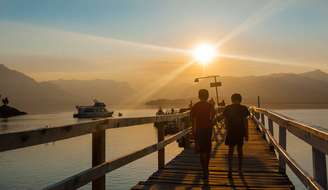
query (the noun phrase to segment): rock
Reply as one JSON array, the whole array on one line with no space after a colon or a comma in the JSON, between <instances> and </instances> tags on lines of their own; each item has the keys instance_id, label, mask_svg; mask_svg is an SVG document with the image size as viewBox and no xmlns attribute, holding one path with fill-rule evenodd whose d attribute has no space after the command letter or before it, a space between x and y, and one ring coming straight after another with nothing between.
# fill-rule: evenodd
<instances>
[{"instance_id":1,"label":"rock","mask_svg":"<svg viewBox=\"0 0 328 190\"><path fill-rule=\"evenodd\" d=\"M0 118L6 118L20 115L24 115L28 113L24 112L23 112L15 108L11 107L7 105L4 105L0 106Z\"/></svg>"}]
</instances>

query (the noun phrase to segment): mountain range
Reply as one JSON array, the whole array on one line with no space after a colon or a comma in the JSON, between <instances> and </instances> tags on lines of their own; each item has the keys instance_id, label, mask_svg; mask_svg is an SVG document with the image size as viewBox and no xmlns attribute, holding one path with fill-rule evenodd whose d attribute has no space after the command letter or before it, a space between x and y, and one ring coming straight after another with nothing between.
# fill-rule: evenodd
<instances>
[{"instance_id":1,"label":"mountain range","mask_svg":"<svg viewBox=\"0 0 328 190\"><path fill-rule=\"evenodd\" d=\"M139 91L142 87L131 88L128 83L111 80L56 80L39 82L21 72L10 69L4 65L0 65L0 94L4 97L8 97L11 105L29 113L45 113L61 111L73 111L75 105L80 105L91 104L93 99L96 98L111 106L121 105L124 100L131 97ZM231 94L237 92L242 94L245 104L255 104L259 95L263 104L278 107L328 107L328 74L320 70L315 70L309 72L297 74L291 73L282 73L259 76L232 77L230 76L220 77L223 86L219 89L227 103ZM148 105L179 104L179 106L184 106L188 105L190 100L196 100L197 92L199 88L209 88L208 81L199 84L187 83L176 83L172 82L165 86L156 94L148 98ZM211 89L211 96L214 97L214 89Z\"/></svg>"},{"instance_id":2,"label":"mountain range","mask_svg":"<svg viewBox=\"0 0 328 190\"><path fill-rule=\"evenodd\" d=\"M8 97L11 105L16 107L29 113L45 113L61 111L73 111L76 104L77 105L87 105L92 104L92 100L96 98L110 105L114 104L116 105L134 90L126 83L109 80L57 80L42 82L38 82L23 73L10 69L4 65L0 65L0 94L3 97Z\"/></svg>"},{"instance_id":3,"label":"mountain range","mask_svg":"<svg viewBox=\"0 0 328 190\"><path fill-rule=\"evenodd\" d=\"M282 73L259 76L246 76L240 77L224 76L219 79L222 83L222 87L219 88L219 93L220 99L224 99L228 104L230 101L230 95L234 93L240 93L243 97L243 103L251 105L257 105L257 98L259 95L263 106L277 108L328 108L328 74L320 70L315 70L313 71L298 74L290 73ZM148 105L157 106L173 105L177 103L180 105L189 105L190 100L197 101L197 93L198 89L205 88L209 89L209 79L205 83L195 84L180 84L181 88L178 88L173 91L169 89L169 85L161 91L161 96L147 102ZM209 95L215 99L215 90L212 88ZM176 99L172 99L177 93L181 96ZM188 98L181 99L181 97L186 97Z\"/></svg>"}]
</instances>

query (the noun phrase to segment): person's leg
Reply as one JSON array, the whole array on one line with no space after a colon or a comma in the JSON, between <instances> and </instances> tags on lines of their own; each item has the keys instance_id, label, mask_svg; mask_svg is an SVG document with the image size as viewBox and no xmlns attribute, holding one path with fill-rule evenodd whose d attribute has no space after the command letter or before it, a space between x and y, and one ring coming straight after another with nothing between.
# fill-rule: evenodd
<instances>
[{"instance_id":1,"label":"person's leg","mask_svg":"<svg viewBox=\"0 0 328 190\"><path fill-rule=\"evenodd\" d=\"M204 153L203 157L204 155L204 170L203 168L205 178L207 178L209 173L208 169L209 165L210 154L208 153Z\"/></svg>"},{"instance_id":2,"label":"person's leg","mask_svg":"<svg viewBox=\"0 0 328 190\"><path fill-rule=\"evenodd\" d=\"M240 172L242 170L242 166L243 162L242 164L243 160L243 145L238 145L237 149L238 153L238 164L239 168L238 168Z\"/></svg>"},{"instance_id":3,"label":"person's leg","mask_svg":"<svg viewBox=\"0 0 328 190\"><path fill-rule=\"evenodd\" d=\"M229 145L228 156L228 176L231 177L232 171L232 162L234 149L234 145Z\"/></svg>"},{"instance_id":4,"label":"person's leg","mask_svg":"<svg viewBox=\"0 0 328 190\"><path fill-rule=\"evenodd\" d=\"M203 174L203 176L206 180L208 176L208 172L207 157L207 153L200 153L200 158Z\"/></svg>"},{"instance_id":5,"label":"person's leg","mask_svg":"<svg viewBox=\"0 0 328 190\"><path fill-rule=\"evenodd\" d=\"M206 156L206 165L207 167L206 166L207 170L208 170L210 158L210 153L207 153Z\"/></svg>"}]
</instances>

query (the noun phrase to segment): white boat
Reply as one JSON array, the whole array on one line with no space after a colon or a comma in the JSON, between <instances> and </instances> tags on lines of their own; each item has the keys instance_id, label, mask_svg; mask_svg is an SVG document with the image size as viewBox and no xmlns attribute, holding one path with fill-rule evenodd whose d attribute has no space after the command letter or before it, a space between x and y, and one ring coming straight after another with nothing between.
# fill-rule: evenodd
<instances>
[{"instance_id":1,"label":"white boat","mask_svg":"<svg viewBox=\"0 0 328 190\"><path fill-rule=\"evenodd\" d=\"M113 115L114 111L109 111L106 109L106 105L102 102L100 102L96 100L94 100L94 105L90 106L76 106L77 112L78 113L73 114L73 117L78 118L95 118L106 117L110 117Z\"/></svg>"}]
</instances>

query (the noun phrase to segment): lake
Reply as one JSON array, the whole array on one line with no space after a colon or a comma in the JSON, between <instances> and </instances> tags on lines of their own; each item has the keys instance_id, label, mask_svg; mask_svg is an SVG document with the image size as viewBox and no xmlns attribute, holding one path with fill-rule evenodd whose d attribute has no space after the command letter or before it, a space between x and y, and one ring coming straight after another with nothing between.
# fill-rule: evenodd
<instances>
[{"instance_id":1,"label":"lake","mask_svg":"<svg viewBox=\"0 0 328 190\"><path fill-rule=\"evenodd\" d=\"M91 167L91 135L85 135L83 136L41 145L10 151L0 153L0 189L39 189ZM155 129L152 125L149 124L117 129L111 129L106 131L106 156L107 160L111 160L127 154L156 142L157 135ZM157 168L157 153L152 154L114 171L106 175L107 181L107 188L117 190L128 189L139 181L147 179ZM0 133L4 133L44 127L49 127L72 123L81 122L81 120L72 118L72 113L68 112L63 113L19 116L15 118L11 118L7 121L0 121ZM312 174L312 159L311 147L290 134L288 134L287 143L287 150L300 165ZM327 129L328 117L328 110L274 110L280 113L312 125L320 126ZM153 109L141 109L129 110L116 110L123 113L124 117L135 116L148 116L153 115L157 111ZM166 162L183 150L173 143L166 148ZM287 171L291 179L296 186L296 189L305 189L295 176L289 171ZM84 189L90 189L90 184L81 188ZM275 128L275 137L277 134L277 128Z\"/></svg>"}]
</instances>

